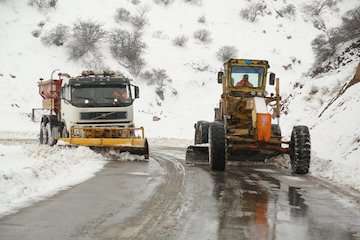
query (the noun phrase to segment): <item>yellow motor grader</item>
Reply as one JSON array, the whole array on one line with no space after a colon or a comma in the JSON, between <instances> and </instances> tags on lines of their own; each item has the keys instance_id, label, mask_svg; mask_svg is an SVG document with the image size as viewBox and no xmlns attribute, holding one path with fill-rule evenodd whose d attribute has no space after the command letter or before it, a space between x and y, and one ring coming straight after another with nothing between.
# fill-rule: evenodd
<instances>
[{"instance_id":1,"label":"yellow motor grader","mask_svg":"<svg viewBox=\"0 0 360 240\"><path fill-rule=\"evenodd\" d=\"M264 60L231 59L224 64L224 72L219 72L217 79L219 84L222 84L223 90L218 108L215 108L215 117L214 122L199 121L194 125L195 129L195 138L194 145L188 147L186 157L188 162L196 162L196 160L203 160L201 156L205 156L209 163L212 170L217 171L224 171L226 166L226 161L240 161L263 160L267 157L275 156L279 154L290 154L292 172L298 174L305 174L309 173L311 146L309 130L307 126L294 126L292 132L290 141L283 141L279 124L280 110L280 103L281 99L279 91L279 80L274 73L267 72L270 67L268 61ZM268 95L266 91L267 81L271 86L275 86L275 94ZM275 123L272 122L276 119Z\"/></svg>"},{"instance_id":2,"label":"yellow motor grader","mask_svg":"<svg viewBox=\"0 0 360 240\"><path fill-rule=\"evenodd\" d=\"M71 77L67 74L58 73L59 78L55 79L45 80L41 79L38 85L39 89L39 93L42 98L43 107L47 112L41 116L39 140L41 144L55 145L59 140L66 144L76 146L86 146L96 150L113 150L121 152L126 152L142 155L147 159L149 158L149 148L147 140L144 136L144 128L135 128L133 118L133 104L135 99L139 98L139 88L131 84L131 80L123 76L110 71L105 71L100 73L96 73L92 71L85 71L79 76L75 77Z\"/></svg>"}]
</instances>

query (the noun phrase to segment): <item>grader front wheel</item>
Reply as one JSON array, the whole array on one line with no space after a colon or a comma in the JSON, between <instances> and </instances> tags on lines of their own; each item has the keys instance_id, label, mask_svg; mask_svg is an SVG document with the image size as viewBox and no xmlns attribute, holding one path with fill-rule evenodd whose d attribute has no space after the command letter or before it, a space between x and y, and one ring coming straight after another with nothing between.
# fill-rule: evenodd
<instances>
[{"instance_id":1,"label":"grader front wheel","mask_svg":"<svg viewBox=\"0 0 360 240\"><path fill-rule=\"evenodd\" d=\"M309 171L310 166L311 150L311 143L309 130L307 126L295 126L293 129L291 136L290 149L290 156L292 172L298 174L307 174Z\"/></svg>"},{"instance_id":2,"label":"grader front wheel","mask_svg":"<svg viewBox=\"0 0 360 240\"><path fill-rule=\"evenodd\" d=\"M223 124L219 123L212 123L209 127L209 162L211 170L216 171L224 171L225 169L226 162L225 161L225 132Z\"/></svg>"}]
</instances>

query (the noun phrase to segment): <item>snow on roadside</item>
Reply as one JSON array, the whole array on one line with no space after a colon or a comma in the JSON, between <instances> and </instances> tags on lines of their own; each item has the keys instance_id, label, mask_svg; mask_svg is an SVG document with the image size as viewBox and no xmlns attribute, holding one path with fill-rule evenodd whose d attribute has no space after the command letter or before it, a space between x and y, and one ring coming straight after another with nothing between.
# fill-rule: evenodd
<instances>
[{"instance_id":1,"label":"snow on roadside","mask_svg":"<svg viewBox=\"0 0 360 240\"><path fill-rule=\"evenodd\" d=\"M138 161L147 161L143 155L138 155L132 154L128 152L123 152L119 153L114 151L110 151L108 155L111 159L111 160L118 161L125 161L129 162Z\"/></svg>"},{"instance_id":2,"label":"snow on roadside","mask_svg":"<svg viewBox=\"0 0 360 240\"><path fill-rule=\"evenodd\" d=\"M0 145L0 216L9 214L22 207L27 206L36 201L41 200L69 187L91 178L95 173L103 168L107 161L103 156L83 147L77 148L51 148L46 146L32 145Z\"/></svg>"},{"instance_id":3,"label":"snow on roadside","mask_svg":"<svg viewBox=\"0 0 360 240\"><path fill-rule=\"evenodd\" d=\"M337 95L343 85L353 78L358 61L353 61L353 63L347 65L338 70L323 74L313 79L306 79L298 83L303 86L299 89L295 90L289 104L288 115L284 117L284 121L282 125L283 132L289 136L293 125L306 125L310 127L312 143L312 151L311 174L315 176L327 179L337 184L344 185L355 189L360 190L360 177L359 173L360 169L360 128L358 118L360 115L360 97L358 93L360 89L360 83L351 87L341 96L320 116L320 114L328 104L333 97Z\"/></svg>"},{"instance_id":4,"label":"snow on roadside","mask_svg":"<svg viewBox=\"0 0 360 240\"><path fill-rule=\"evenodd\" d=\"M193 140L188 139L172 138L150 138L149 141L150 148L152 146L159 146L174 147L185 148L190 145L193 144Z\"/></svg>"}]
</instances>

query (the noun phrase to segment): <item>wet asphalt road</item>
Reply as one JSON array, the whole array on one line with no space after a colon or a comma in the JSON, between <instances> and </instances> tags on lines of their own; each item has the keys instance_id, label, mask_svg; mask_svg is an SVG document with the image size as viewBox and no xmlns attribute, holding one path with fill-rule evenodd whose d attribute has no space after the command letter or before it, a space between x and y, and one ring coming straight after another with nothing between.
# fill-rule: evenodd
<instances>
[{"instance_id":1,"label":"wet asphalt road","mask_svg":"<svg viewBox=\"0 0 360 240\"><path fill-rule=\"evenodd\" d=\"M179 148L159 148L153 149L152 160L148 163L138 162L132 163L116 162L108 164L96 177L76 186L49 199L35 204L16 213L0 219L0 240L47 240L52 239L57 240L78 239L82 240L105 239L263 239L345 239L360 239L360 208L343 195L326 187L314 178L293 176L284 171L268 166L229 166L225 173L212 173L206 166L198 167L184 165L184 150Z\"/></svg>"}]
</instances>

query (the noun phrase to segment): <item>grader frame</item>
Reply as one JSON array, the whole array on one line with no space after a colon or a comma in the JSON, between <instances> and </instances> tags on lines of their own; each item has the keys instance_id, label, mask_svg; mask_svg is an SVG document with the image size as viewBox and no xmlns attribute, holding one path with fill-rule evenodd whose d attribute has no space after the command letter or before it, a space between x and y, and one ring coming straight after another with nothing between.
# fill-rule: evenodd
<instances>
[{"instance_id":1,"label":"grader frame","mask_svg":"<svg viewBox=\"0 0 360 240\"><path fill-rule=\"evenodd\" d=\"M291 159L293 173L305 174L309 172L310 156L310 135L307 126L294 126L291 141L283 141L279 123L281 103L279 79L275 77L275 73L268 73L269 65L268 61L264 60L232 59L224 63L224 72L219 72L217 79L219 84L222 84L223 92L220 99L218 108L215 108L215 117L214 122L198 121L195 125L195 145L190 146L187 150L187 160L193 161L201 158L202 153L206 153L211 169L217 171L225 171L226 162L236 160L244 161L253 160L263 160L267 157L282 154L289 154ZM239 87L235 82L237 78L241 77L245 79L244 74L253 81L248 85ZM267 76L269 76L268 84L275 87L275 94L268 95L266 91L267 81ZM272 115L267 111L270 107L272 110ZM277 120L275 124L272 123L272 118Z\"/></svg>"}]
</instances>

